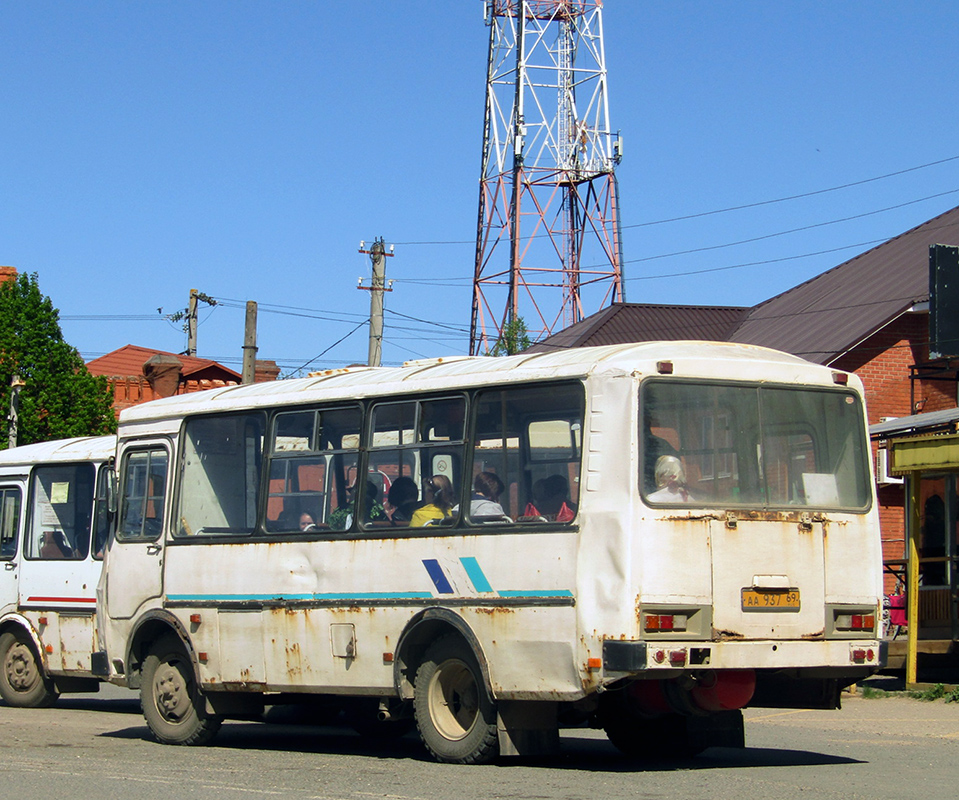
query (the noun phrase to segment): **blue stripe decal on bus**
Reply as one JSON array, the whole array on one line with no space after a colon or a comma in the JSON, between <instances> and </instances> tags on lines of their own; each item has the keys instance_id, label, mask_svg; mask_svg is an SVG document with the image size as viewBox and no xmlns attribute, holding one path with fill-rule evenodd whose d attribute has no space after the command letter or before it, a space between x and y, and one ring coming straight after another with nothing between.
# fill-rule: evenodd
<instances>
[{"instance_id":1,"label":"blue stripe decal on bus","mask_svg":"<svg viewBox=\"0 0 959 800\"><path fill-rule=\"evenodd\" d=\"M437 590L440 594L453 594L454 590L442 569L437 559L424 559L422 562L435 586Z\"/></svg>"},{"instance_id":2,"label":"blue stripe decal on bus","mask_svg":"<svg viewBox=\"0 0 959 800\"><path fill-rule=\"evenodd\" d=\"M533 598L546 598L573 597L573 593L568 590L502 590L498 592L499 596L506 598L526 597Z\"/></svg>"},{"instance_id":3,"label":"blue stripe decal on bus","mask_svg":"<svg viewBox=\"0 0 959 800\"><path fill-rule=\"evenodd\" d=\"M358 600L402 600L432 598L432 594L428 592L371 592L369 593L320 593L280 595L276 594L248 595L217 595L213 594L191 595L172 594L166 595L166 600L176 602L221 602L300 601L323 600L345 601Z\"/></svg>"},{"instance_id":4,"label":"blue stripe decal on bus","mask_svg":"<svg viewBox=\"0 0 959 800\"><path fill-rule=\"evenodd\" d=\"M460 561L475 589L479 593L491 593L494 591L475 557L461 557Z\"/></svg>"}]
</instances>

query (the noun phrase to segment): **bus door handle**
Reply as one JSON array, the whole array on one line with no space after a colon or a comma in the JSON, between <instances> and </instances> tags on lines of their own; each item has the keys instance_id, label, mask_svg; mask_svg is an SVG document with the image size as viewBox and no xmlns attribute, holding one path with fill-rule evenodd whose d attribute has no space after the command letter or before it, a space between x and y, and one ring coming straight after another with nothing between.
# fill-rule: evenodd
<instances>
[{"instance_id":1,"label":"bus door handle","mask_svg":"<svg viewBox=\"0 0 959 800\"><path fill-rule=\"evenodd\" d=\"M158 544L154 544L147 545L146 551L147 555L158 555L162 547Z\"/></svg>"},{"instance_id":2,"label":"bus door handle","mask_svg":"<svg viewBox=\"0 0 959 800\"><path fill-rule=\"evenodd\" d=\"M4 568L8 571L12 571L16 569L17 565L16 562L10 561L5 562Z\"/></svg>"}]
</instances>

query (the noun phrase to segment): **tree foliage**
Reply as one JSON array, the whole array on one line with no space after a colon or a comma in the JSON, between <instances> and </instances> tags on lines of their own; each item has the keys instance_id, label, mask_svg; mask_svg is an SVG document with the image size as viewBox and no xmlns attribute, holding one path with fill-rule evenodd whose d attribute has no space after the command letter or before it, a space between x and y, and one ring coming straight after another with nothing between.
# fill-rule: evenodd
<instances>
[{"instance_id":1,"label":"tree foliage","mask_svg":"<svg viewBox=\"0 0 959 800\"><path fill-rule=\"evenodd\" d=\"M512 355L520 353L529 348L532 342L528 334L527 326L523 318L519 316L509 318L502 328L500 335L491 351L490 355L497 356Z\"/></svg>"},{"instance_id":2,"label":"tree foliage","mask_svg":"<svg viewBox=\"0 0 959 800\"><path fill-rule=\"evenodd\" d=\"M41 293L36 274L23 275L0 285L0 397L3 435L0 447L6 447L9 433L9 415L12 379L17 375L24 382L19 398L18 445L61 438L102 434L116 432L116 419L112 408L113 392L104 376L91 376L77 350L64 340L59 324L58 312L49 298Z\"/></svg>"}]
</instances>

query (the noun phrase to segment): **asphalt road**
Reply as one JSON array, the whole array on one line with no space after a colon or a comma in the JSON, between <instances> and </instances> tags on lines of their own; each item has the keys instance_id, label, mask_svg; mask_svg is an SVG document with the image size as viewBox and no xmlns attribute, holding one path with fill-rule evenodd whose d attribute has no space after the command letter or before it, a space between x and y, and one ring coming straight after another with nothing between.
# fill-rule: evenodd
<instances>
[{"instance_id":1,"label":"asphalt road","mask_svg":"<svg viewBox=\"0 0 959 800\"><path fill-rule=\"evenodd\" d=\"M746 750L711 749L699 757L670 764L638 765L622 758L599 731L564 731L561 754L552 760L512 761L477 767L442 765L431 762L415 735L387 743L364 740L347 730L325 727L227 722L210 747L194 748L163 746L150 742L135 696L109 686L100 695L64 696L54 709L16 709L0 705L0 785L3 797L30 800L95 797L99 800L144 800L186 798L253 800L277 796L326 800L438 800L466 798L501 798L583 800L587 798L681 798L685 800L831 800L884 799L954 800L959 794L959 705L899 698L870 699L846 697L842 711L748 710Z\"/></svg>"}]
</instances>

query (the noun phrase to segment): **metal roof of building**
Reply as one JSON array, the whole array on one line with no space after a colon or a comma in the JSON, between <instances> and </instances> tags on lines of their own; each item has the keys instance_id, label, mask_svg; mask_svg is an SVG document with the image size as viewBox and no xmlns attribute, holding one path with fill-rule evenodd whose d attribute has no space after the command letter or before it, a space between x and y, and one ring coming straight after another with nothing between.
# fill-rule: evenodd
<instances>
[{"instance_id":1,"label":"metal roof of building","mask_svg":"<svg viewBox=\"0 0 959 800\"><path fill-rule=\"evenodd\" d=\"M831 362L917 304L929 300L929 246L938 243L959 244L959 206L938 216L751 309L729 340L762 345L787 351L820 363Z\"/></svg>"},{"instance_id":2,"label":"metal roof of building","mask_svg":"<svg viewBox=\"0 0 959 800\"><path fill-rule=\"evenodd\" d=\"M700 340L725 341L749 311L749 307L694 306L650 304L616 303L531 347L530 352L539 352L559 348L631 343L642 341Z\"/></svg>"},{"instance_id":3,"label":"metal roof of building","mask_svg":"<svg viewBox=\"0 0 959 800\"><path fill-rule=\"evenodd\" d=\"M959 408L953 408L938 411L912 415L889 420L872 425L869 429L871 437L886 439L919 434L950 432L954 432L959 424Z\"/></svg>"},{"instance_id":4,"label":"metal roof of building","mask_svg":"<svg viewBox=\"0 0 959 800\"><path fill-rule=\"evenodd\" d=\"M699 338L755 344L784 351L827 365L918 304L928 302L929 266L928 246L939 243L959 245L959 207L956 207L807 281L753 307L615 304L534 345L532 349L542 351L559 347L575 347L620 342Z\"/></svg>"}]
</instances>

